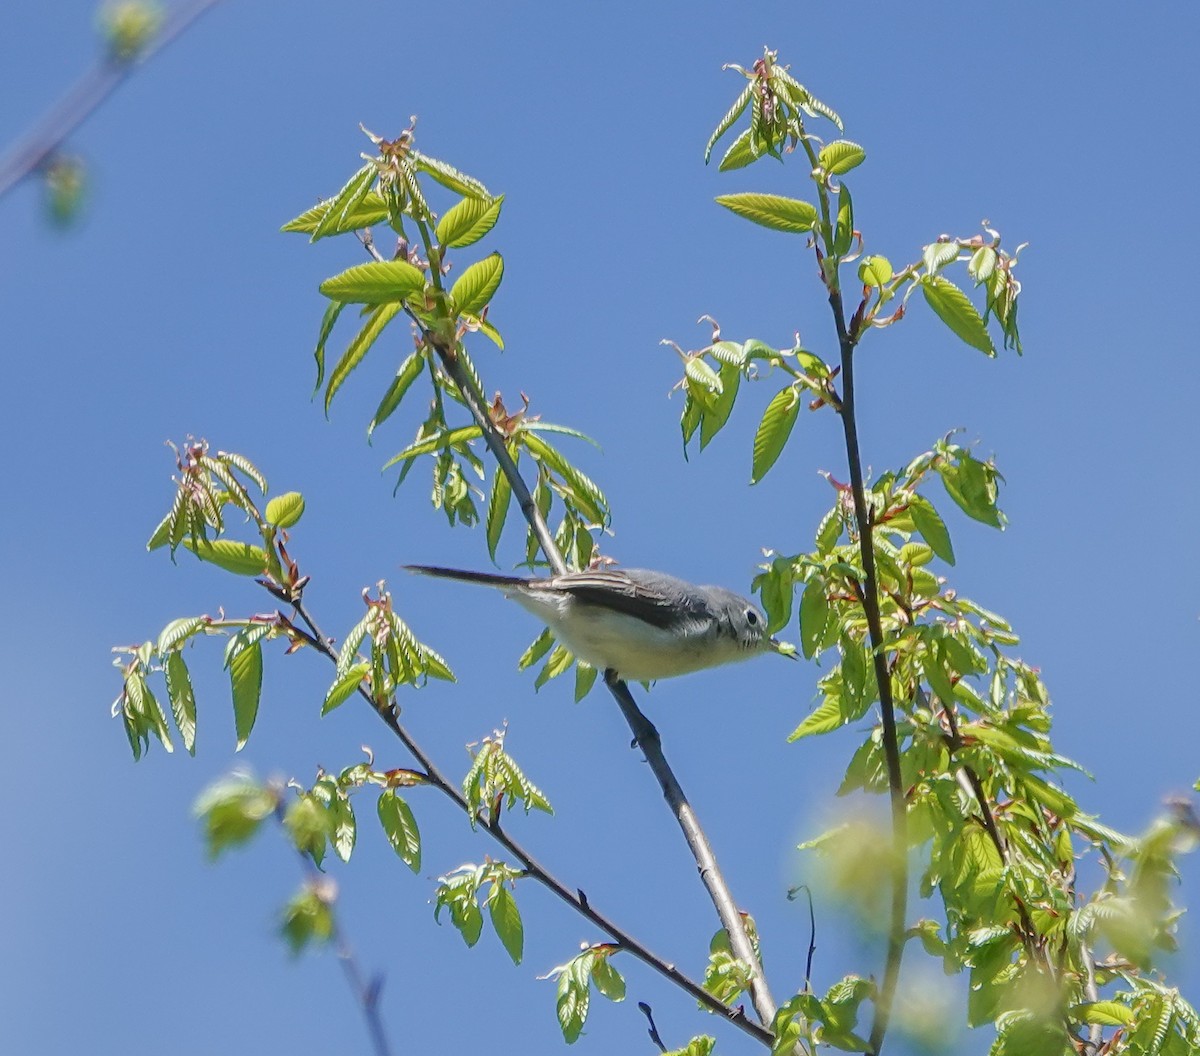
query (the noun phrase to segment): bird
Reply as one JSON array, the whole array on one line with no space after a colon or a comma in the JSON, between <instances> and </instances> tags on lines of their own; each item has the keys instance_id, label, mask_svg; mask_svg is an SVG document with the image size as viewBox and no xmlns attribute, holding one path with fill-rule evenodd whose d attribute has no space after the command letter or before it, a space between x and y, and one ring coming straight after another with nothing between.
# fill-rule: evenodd
<instances>
[{"instance_id":1,"label":"bird","mask_svg":"<svg viewBox=\"0 0 1200 1056\"><path fill-rule=\"evenodd\" d=\"M771 652L795 658L794 648L769 635L763 611L745 598L723 587L693 584L662 572L637 568L573 571L545 577L523 577L424 565L404 565L410 572L493 587L537 617L572 654L613 678L645 682L678 676Z\"/></svg>"}]
</instances>

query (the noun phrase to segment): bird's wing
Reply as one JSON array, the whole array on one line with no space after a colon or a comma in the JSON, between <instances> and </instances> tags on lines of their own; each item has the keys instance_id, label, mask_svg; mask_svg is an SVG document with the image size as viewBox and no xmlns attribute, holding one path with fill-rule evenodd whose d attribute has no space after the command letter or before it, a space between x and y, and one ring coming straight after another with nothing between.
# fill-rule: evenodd
<instances>
[{"instance_id":1,"label":"bird's wing","mask_svg":"<svg viewBox=\"0 0 1200 1056\"><path fill-rule=\"evenodd\" d=\"M570 594L583 603L614 610L639 619L654 626L668 628L676 625L680 616L691 614L681 612L689 595L684 583L664 574L635 569L625 570L599 570L571 573L531 583L529 587L535 590L543 587Z\"/></svg>"}]
</instances>

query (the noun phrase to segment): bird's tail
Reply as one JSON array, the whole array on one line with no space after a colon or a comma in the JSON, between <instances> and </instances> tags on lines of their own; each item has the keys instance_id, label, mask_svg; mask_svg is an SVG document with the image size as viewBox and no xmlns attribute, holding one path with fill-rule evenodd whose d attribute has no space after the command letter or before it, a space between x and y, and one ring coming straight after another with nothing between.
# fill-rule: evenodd
<instances>
[{"instance_id":1,"label":"bird's tail","mask_svg":"<svg viewBox=\"0 0 1200 1056\"><path fill-rule=\"evenodd\" d=\"M415 573L502 588L520 587L528 583L528 578L490 573L454 569L437 566L417 565L411 564L402 566L407 570Z\"/></svg>"}]
</instances>

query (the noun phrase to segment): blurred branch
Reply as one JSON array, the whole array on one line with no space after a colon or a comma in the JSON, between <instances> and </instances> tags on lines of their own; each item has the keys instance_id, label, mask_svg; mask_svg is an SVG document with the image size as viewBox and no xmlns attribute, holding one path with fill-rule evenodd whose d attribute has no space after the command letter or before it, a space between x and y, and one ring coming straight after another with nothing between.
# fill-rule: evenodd
<instances>
[{"instance_id":1,"label":"blurred branch","mask_svg":"<svg viewBox=\"0 0 1200 1056\"><path fill-rule=\"evenodd\" d=\"M176 9L161 30L135 55L125 60L109 54L83 76L39 122L29 134L0 159L0 198L34 172L39 171L59 149L64 141L78 129L132 72L180 36L220 0L194 0Z\"/></svg>"}]
</instances>

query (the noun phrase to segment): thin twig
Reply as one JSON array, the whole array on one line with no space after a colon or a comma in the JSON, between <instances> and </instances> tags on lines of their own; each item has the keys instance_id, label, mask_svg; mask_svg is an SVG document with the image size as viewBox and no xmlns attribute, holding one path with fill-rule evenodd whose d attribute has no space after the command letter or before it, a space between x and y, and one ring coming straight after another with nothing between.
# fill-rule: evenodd
<instances>
[{"instance_id":1,"label":"thin twig","mask_svg":"<svg viewBox=\"0 0 1200 1056\"><path fill-rule=\"evenodd\" d=\"M190 4L180 7L159 33L149 40L139 54L127 61L106 58L82 77L54 108L45 115L28 136L0 160L0 197L42 166L131 73L176 39L220 0L194 0Z\"/></svg>"},{"instance_id":2,"label":"thin twig","mask_svg":"<svg viewBox=\"0 0 1200 1056\"><path fill-rule=\"evenodd\" d=\"M362 1011L376 1056L391 1056L391 1046L381 1018L379 1003L382 981L380 977L365 978L351 947L339 922L337 914L331 902L326 902L331 924L330 937L352 993ZM297 851L311 888L316 891L331 885L332 881L318 870L315 864L307 854ZM283 807L278 805L274 813L282 828L284 821Z\"/></svg>"},{"instance_id":3,"label":"thin twig","mask_svg":"<svg viewBox=\"0 0 1200 1056\"><path fill-rule=\"evenodd\" d=\"M605 674L605 680L644 755L685 837L721 923L730 938L732 953L750 967L750 996L760 1022L768 1026L774 1018L776 1006L736 904L718 866L709 841L664 754L657 731L640 710L625 683ZM552 569L559 575L568 569L544 520L507 449L504 438L485 410L483 394L477 392L472 378L464 368L454 347L425 327L413 316L451 379L456 384L512 490Z\"/></svg>"},{"instance_id":4,"label":"thin twig","mask_svg":"<svg viewBox=\"0 0 1200 1056\"><path fill-rule=\"evenodd\" d=\"M771 1032L748 1018L741 1009L727 1007L695 981L658 955L595 908L583 894L560 881L520 843L504 830L498 818L479 816L475 819L481 827L520 863L526 875L546 888L598 927L624 950L677 985L706 1008L768 1046L774 1041ZM379 705L364 688L359 687L359 693L417 761L423 770L428 783L450 799L467 814L472 813L469 804L456 784L447 778L387 707ZM291 596L285 589L268 581L260 581L273 596L292 607L304 625L294 629L314 648L336 664L337 651L316 624L301 598Z\"/></svg>"},{"instance_id":5,"label":"thin twig","mask_svg":"<svg viewBox=\"0 0 1200 1056\"><path fill-rule=\"evenodd\" d=\"M638 1002L638 1007L648 1021L648 1034L653 1043L659 1048L660 1052L664 1053L668 1052L667 1046L662 1040L657 1028L654 1020L651 1006L645 1002Z\"/></svg>"}]
</instances>

